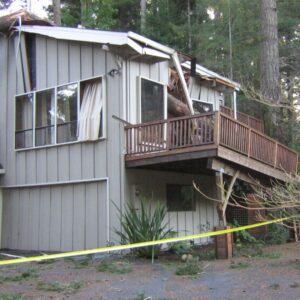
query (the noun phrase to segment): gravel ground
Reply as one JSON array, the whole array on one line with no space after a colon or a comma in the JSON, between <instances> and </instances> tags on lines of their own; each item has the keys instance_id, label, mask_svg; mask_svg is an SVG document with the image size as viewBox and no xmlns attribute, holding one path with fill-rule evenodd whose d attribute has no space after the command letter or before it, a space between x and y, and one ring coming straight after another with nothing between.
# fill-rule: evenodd
<instances>
[{"instance_id":1,"label":"gravel ground","mask_svg":"<svg viewBox=\"0 0 300 300\"><path fill-rule=\"evenodd\" d=\"M72 260L68 259L51 261L44 263L30 263L12 266L4 266L0 268L0 300L25 299L143 299L257 299L300 299L300 243L291 243L283 245L265 247L262 254L256 257L236 257L230 260L214 260L197 262L193 261L191 265L199 265L203 268L201 274L180 276L174 274L178 268L185 265L178 256L164 254L151 265L151 260L140 259L128 256L116 256L94 260L89 257ZM98 271L99 267L106 270Z\"/></svg>"}]
</instances>

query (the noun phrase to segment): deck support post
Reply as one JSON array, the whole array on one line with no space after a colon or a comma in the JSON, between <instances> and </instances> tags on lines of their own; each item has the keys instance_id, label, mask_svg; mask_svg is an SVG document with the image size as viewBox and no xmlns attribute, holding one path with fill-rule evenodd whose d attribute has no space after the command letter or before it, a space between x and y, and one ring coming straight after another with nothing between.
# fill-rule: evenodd
<instances>
[{"instance_id":1,"label":"deck support post","mask_svg":"<svg viewBox=\"0 0 300 300\"><path fill-rule=\"evenodd\" d=\"M224 182L223 177L224 169L220 169L220 171L216 173L216 182L218 194L218 198L220 201L217 206L217 209L219 217L219 223L223 222L222 226L216 227L216 230L225 229L231 228L227 226L226 213L227 206L235 183L239 175L239 171L237 170L231 180L227 191L225 192ZM223 259L232 258L233 250L233 242L232 233L229 233L221 235L215 237L216 258Z\"/></svg>"},{"instance_id":2,"label":"deck support post","mask_svg":"<svg viewBox=\"0 0 300 300\"><path fill-rule=\"evenodd\" d=\"M222 169L221 168L219 172L216 172L216 182L217 196L217 200L218 198L220 202L217 205L217 212L218 212L220 227L221 225L226 226L226 215L224 218L223 211L223 203L225 202L225 198L224 183L223 176L224 170ZM223 224L220 223L223 222Z\"/></svg>"}]
</instances>

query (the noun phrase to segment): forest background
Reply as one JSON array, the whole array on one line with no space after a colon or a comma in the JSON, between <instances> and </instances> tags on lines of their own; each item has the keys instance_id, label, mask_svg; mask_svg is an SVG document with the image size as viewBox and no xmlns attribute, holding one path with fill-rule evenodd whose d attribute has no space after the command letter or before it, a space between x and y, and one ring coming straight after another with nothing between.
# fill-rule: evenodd
<instances>
[{"instance_id":1,"label":"forest background","mask_svg":"<svg viewBox=\"0 0 300 300\"><path fill-rule=\"evenodd\" d=\"M195 57L198 63L240 83L243 87L238 95L237 107L239 111L250 114L264 121L266 133L300 152L300 16L300 1L296 0L149 0L53 0L51 5L47 7L48 15L57 25L119 31L133 31ZM11 4L12 0L0 0L0 9L5 9ZM268 80L275 77L275 93L272 93L272 87L268 86ZM271 70L267 71L268 66L276 66ZM274 53L270 47L274 47L278 54ZM25 6L27 1L23 1Z\"/></svg>"}]
</instances>

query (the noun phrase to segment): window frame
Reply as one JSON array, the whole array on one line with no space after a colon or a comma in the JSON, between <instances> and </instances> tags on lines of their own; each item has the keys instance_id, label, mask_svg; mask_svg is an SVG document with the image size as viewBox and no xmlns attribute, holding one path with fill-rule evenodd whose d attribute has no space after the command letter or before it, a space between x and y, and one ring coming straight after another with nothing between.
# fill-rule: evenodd
<instances>
[{"instance_id":1,"label":"window frame","mask_svg":"<svg viewBox=\"0 0 300 300\"><path fill-rule=\"evenodd\" d=\"M56 100L57 86L49 88L47 88L33 91L34 93L33 113L33 120L34 118L33 124L34 128L33 126L34 133L33 131L33 145L34 146L28 149L32 149L34 147L37 148L48 146L52 146L56 144L57 143L43 145L39 146L36 146L36 123L37 99L36 94L40 92L43 92L49 90L54 90L54 105L56 108ZM56 129L56 116L54 116L54 129ZM54 141L56 141L56 130L54 130ZM20 150L22 149L24 148L20 148ZM19 150L18 148L17 150ZM56 110L55 111L56 113Z\"/></svg>"},{"instance_id":2,"label":"window frame","mask_svg":"<svg viewBox=\"0 0 300 300\"><path fill-rule=\"evenodd\" d=\"M138 83L138 111L137 109L138 114L137 118L137 122L142 123L142 79L147 80L154 83L161 85L163 88L163 108L164 110L163 115L163 119L167 119L167 85L159 81L148 78L150 77L143 76L139 76L137 77ZM153 121L148 121L151 122Z\"/></svg>"},{"instance_id":3,"label":"window frame","mask_svg":"<svg viewBox=\"0 0 300 300\"><path fill-rule=\"evenodd\" d=\"M36 95L35 91L32 91L21 94L15 95L14 104L14 149L17 150L25 150L32 149L32 147L16 148L16 125L17 107L17 97L25 96L31 94L33 95L32 112L32 145L33 145L35 137L35 101ZM29 129L24 129L26 130L21 130L24 132L28 130Z\"/></svg>"},{"instance_id":4,"label":"window frame","mask_svg":"<svg viewBox=\"0 0 300 300\"><path fill-rule=\"evenodd\" d=\"M33 90L29 92L14 95L14 151L23 151L35 149L56 147L66 145L88 142L96 142L107 138L107 124L106 107L107 103L106 94L106 79L104 74L99 75L86 78L65 83L60 84L53 86L41 89ZM103 100L102 113L102 119L101 123L102 127L102 135L97 140L93 141L88 140L86 141L79 140L67 142L57 143L57 118L56 114L57 108L57 89L64 86L68 85L77 84L77 125L78 127L79 120L81 96L81 90L80 92L81 83L91 80L95 80L96 79L101 79L102 87L102 96ZM54 136L55 141L53 144L49 144L38 146L36 146L35 138L36 120L36 93L45 91L54 89L54 103L55 107L54 128ZM32 145L31 147L21 148L16 148L16 103L18 97L23 96L29 94L33 94L33 102L32 106L33 112L33 121L32 128L33 132Z\"/></svg>"},{"instance_id":5,"label":"window frame","mask_svg":"<svg viewBox=\"0 0 300 300\"><path fill-rule=\"evenodd\" d=\"M194 101L197 102L205 104L212 105L212 110L211 112L215 111L215 103L213 102L204 101L200 99L194 98L190 99L192 100L192 105ZM207 113L209 113L208 111Z\"/></svg>"}]
</instances>

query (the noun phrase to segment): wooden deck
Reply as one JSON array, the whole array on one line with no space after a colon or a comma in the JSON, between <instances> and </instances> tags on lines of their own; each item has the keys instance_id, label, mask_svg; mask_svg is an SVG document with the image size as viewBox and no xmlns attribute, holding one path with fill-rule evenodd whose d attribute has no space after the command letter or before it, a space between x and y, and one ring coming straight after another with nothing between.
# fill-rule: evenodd
<instances>
[{"instance_id":1,"label":"wooden deck","mask_svg":"<svg viewBox=\"0 0 300 300\"><path fill-rule=\"evenodd\" d=\"M220 112L214 112L205 114L170 119L153 122L134 125L129 125L125 127L126 142L126 166L129 167L145 166L153 164L202 158L220 158L233 163L256 171L269 176L281 179L285 173L293 174L297 174L298 157L297 153L293 150L281 144L267 136L260 130L254 129L249 125L234 119L227 114Z\"/></svg>"}]
</instances>

